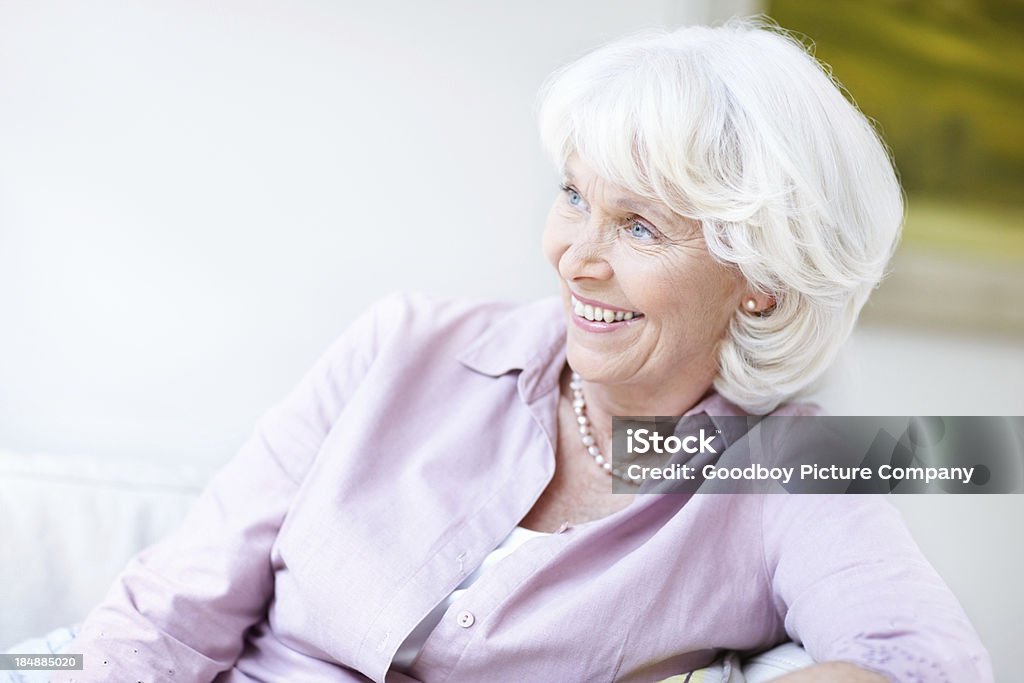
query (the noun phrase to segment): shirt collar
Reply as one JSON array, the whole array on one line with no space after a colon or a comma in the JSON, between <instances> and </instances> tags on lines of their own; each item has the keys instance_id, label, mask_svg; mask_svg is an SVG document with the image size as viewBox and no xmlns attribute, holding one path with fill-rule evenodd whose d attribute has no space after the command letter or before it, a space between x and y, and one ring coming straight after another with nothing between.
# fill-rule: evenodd
<instances>
[{"instance_id":1,"label":"shirt collar","mask_svg":"<svg viewBox=\"0 0 1024 683\"><path fill-rule=\"evenodd\" d=\"M562 305L559 297L549 297L537 301L512 307L497 315L480 335L457 356L458 360L472 370L494 377L521 370L519 382L520 391L527 402L557 386L561 370L565 362L565 325Z\"/></svg>"}]
</instances>

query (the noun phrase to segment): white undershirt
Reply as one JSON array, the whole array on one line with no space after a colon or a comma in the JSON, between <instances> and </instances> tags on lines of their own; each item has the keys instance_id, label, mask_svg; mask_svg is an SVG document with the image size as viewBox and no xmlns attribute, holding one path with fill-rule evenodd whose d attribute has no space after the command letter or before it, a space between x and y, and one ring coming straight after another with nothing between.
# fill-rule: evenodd
<instances>
[{"instance_id":1,"label":"white undershirt","mask_svg":"<svg viewBox=\"0 0 1024 683\"><path fill-rule=\"evenodd\" d=\"M478 568L472 573L419 623L400 646L391 664L391 668L405 673L412 664L426 640L450 606L465 590L501 560L514 552L520 545L533 538L550 534L516 526L499 546L489 553Z\"/></svg>"}]
</instances>

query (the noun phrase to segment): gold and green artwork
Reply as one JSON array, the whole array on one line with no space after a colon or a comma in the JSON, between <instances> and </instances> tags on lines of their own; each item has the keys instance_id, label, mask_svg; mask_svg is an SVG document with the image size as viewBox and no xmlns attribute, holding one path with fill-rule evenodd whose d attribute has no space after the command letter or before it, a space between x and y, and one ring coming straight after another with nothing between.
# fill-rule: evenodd
<instances>
[{"instance_id":1,"label":"gold and green artwork","mask_svg":"<svg viewBox=\"0 0 1024 683\"><path fill-rule=\"evenodd\" d=\"M767 14L807 43L813 42L815 56L827 64L863 112L873 119L892 151L907 197L907 218L890 285L884 284L874 310L890 316L929 317L918 322L946 323L1024 335L1024 316L1014 316L984 293L996 286L1024 289L1024 2L1013 0L773 0L764 7ZM922 283L908 279L911 271L922 277L921 258L929 261L931 274L940 278L946 270L959 272L955 293L964 301L963 310L916 314L915 292L924 292Z\"/></svg>"}]
</instances>

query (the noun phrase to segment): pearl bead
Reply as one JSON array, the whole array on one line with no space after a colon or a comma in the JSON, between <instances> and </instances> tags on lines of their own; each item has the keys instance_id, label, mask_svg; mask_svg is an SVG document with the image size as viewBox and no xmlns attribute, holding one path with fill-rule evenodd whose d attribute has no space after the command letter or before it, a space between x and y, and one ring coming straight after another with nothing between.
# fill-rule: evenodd
<instances>
[{"instance_id":1,"label":"pearl bead","mask_svg":"<svg viewBox=\"0 0 1024 683\"><path fill-rule=\"evenodd\" d=\"M607 473L634 485L637 483L624 476L621 470L614 468L612 464L601 452L592 433L591 423L586 414L586 403L583 394L581 377L574 372L571 379L570 385L573 395L572 405L577 418L582 443L589 455L594 459L595 463Z\"/></svg>"}]
</instances>

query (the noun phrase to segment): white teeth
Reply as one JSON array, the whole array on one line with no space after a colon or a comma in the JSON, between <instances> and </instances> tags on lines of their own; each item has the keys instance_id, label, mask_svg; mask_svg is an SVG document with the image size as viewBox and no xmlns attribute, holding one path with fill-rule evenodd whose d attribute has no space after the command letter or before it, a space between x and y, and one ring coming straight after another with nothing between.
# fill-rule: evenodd
<instances>
[{"instance_id":1,"label":"white teeth","mask_svg":"<svg viewBox=\"0 0 1024 683\"><path fill-rule=\"evenodd\" d=\"M633 312L615 311L597 306L586 304L578 300L575 296L571 295L570 300L575 315L588 319L586 320L609 323L634 319L635 315Z\"/></svg>"}]
</instances>

